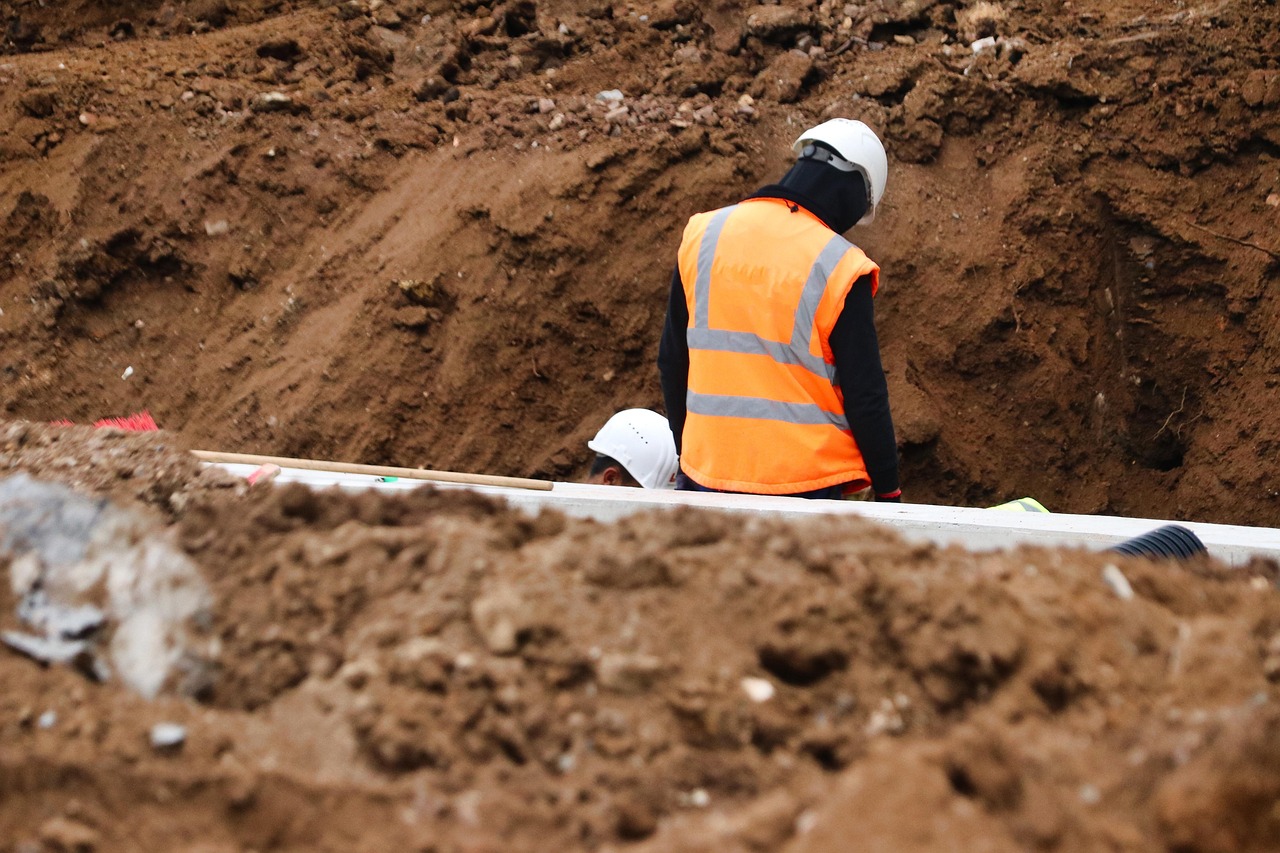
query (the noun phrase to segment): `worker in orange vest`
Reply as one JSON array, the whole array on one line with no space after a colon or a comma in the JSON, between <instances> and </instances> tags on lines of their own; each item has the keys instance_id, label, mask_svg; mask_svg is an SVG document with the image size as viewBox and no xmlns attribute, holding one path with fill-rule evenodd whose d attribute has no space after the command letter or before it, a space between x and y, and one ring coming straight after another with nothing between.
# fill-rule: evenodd
<instances>
[{"instance_id":1,"label":"worker in orange vest","mask_svg":"<svg viewBox=\"0 0 1280 853\"><path fill-rule=\"evenodd\" d=\"M879 287L879 266L841 235L857 223L870 223L884 194L888 160L878 136L863 122L837 117L802 132L792 147L799 159L782 178L739 203L690 217L680 245L658 357L664 400L680 462L679 489L838 499L871 488L877 501L901 501L897 449L871 303Z\"/></svg>"}]
</instances>

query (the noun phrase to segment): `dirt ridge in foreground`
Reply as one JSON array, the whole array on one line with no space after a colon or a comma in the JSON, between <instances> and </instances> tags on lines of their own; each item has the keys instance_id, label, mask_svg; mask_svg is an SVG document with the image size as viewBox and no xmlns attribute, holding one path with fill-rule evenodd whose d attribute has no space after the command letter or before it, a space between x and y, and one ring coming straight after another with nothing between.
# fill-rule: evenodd
<instances>
[{"instance_id":1,"label":"dirt ridge in foreground","mask_svg":"<svg viewBox=\"0 0 1280 853\"><path fill-rule=\"evenodd\" d=\"M1231 569L1205 560L1183 565L1067 550L1021 549L985 555L906 543L886 527L843 517L793 524L693 510L642 514L608 526L546 512L531 518L484 497L423 489L401 496L215 483L162 435L5 424L0 469L69 483L153 518L155 535L173 536L213 588L221 670L203 699L146 702L118 687L0 652L0 836L41 849L362 850L838 850L857 843L901 850L1268 850L1280 841L1269 811L1280 789L1276 678L1280 673L1280 608L1274 563ZM158 721L186 725L186 741L178 752L153 749L147 739ZM1125 600L1101 578L1107 564L1124 573L1135 595ZM14 608L2 584L0 628L15 627Z\"/></svg>"}]
</instances>

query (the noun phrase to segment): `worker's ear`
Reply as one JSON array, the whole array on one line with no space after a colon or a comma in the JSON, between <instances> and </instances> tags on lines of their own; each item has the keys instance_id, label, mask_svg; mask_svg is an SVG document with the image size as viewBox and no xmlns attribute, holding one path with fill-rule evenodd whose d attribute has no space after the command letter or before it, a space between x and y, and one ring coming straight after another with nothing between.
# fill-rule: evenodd
<instances>
[{"instance_id":1,"label":"worker's ear","mask_svg":"<svg viewBox=\"0 0 1280 853\"><path fill-rule=\"evenodd\" d=\"M619 468L615 466L608 466L602 473L602 481L604 485L613 486L618 486L623 484L623 475Z\"/></svg>"}]
</instances>

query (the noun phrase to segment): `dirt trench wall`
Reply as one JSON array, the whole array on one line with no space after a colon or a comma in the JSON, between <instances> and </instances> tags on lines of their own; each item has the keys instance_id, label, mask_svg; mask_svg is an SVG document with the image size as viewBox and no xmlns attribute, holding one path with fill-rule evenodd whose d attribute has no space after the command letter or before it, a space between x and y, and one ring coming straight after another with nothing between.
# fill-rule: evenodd
<instances>
[{"instance_id":1,"label":"dirt trench wall","mask_svg":"<svg viewBox=\"0 0 1280 853\"><path fill-rule=\"evenodd\" d=\"M19 4L10 9L1 64L0 209L4 412L16 417L86 421L148 407L165 427L209 448L565 478L583 473L585 441L616 408L661 405L653 363L674 250L685 216L737 198L781 174L796 130L830 115L859 115L881 130L892 160L890 188L877 224L852 234L885 268L879 323L910 500L979 505L1031 494L1055 510L1275 525L1278 507L1268 461L1276 443L1274 306L1266 297L1277 273L1275 8L1263 2L1175 10L1133 3L1078 7L813 4L798 6L530 3L453 5L403 1L379 4ZM970 42L989 35L994 48L974 54Z\"/></svg>"}]
</instances>

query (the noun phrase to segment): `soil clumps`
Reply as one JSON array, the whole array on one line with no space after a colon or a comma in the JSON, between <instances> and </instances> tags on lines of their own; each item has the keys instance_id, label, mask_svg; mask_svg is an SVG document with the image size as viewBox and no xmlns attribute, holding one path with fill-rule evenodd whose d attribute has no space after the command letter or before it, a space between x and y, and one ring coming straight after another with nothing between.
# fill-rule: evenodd
<instances>
[{"instance_id":1,"label":"soil clumps","mask_svg":"<svg viewBox=\"0 0 1280 853\"><path fill-rule=\"evenodd\" d=\"M200 571L213 598L205 634L214 672L194 695L172 688L149 703L114 677L97 684L67 666L44 666L9 652L0 655L0 835L29 849L198 849L679 850L993 849L1265 851L1280 841L1274 820L1280 620L1274 563L1227 569L1203 557L1184 564L1078 551L1023 548L989 555L910 544L871 522L832 517L799 524L699 511L652 512L606 526L546 512L531 518L484 497L429 487L395 496L244 484L194 470L164 435L16 425L0 464L42 482L67 483L144 517ZM15 628L14 605L4 584L0 628ZM1121 571L1134 592L1122 597L1103 575ZM165 489L111 487L123 473Z\"/></svg>"}]
</instances>

